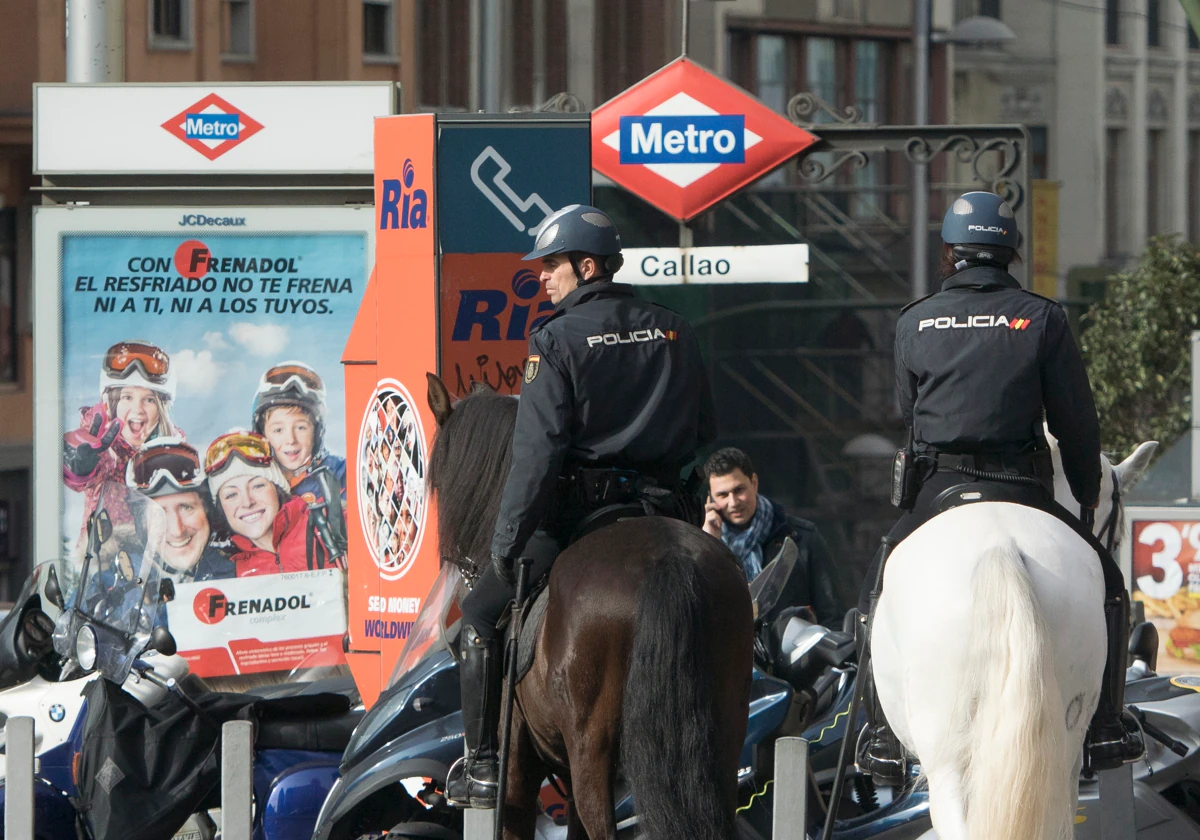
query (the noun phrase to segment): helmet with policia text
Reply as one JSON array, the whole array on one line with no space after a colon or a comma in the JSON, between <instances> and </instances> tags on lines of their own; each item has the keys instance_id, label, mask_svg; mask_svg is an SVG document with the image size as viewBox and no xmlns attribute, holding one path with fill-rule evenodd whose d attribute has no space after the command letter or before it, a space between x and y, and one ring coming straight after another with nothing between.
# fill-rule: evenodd
<instances>
[{"instance_id":1,"label":"helmet with policia text","mask_svg":"<svg viewBox=\"0 0 1200 840\"><path fill-rule=\"evenodd\" d=\"M174 399L176 389L175 374L168 356L163 350L147 341L134 339L119 342L108 349L102 362L100 378L101 394L111 388L132 387L143 387L158 393L168 400Z\"/></svg>"},{"instance_id":2,"label":"helmet with policia text","mask_svg":"<svg viewBox=\"0 0 1200 840\"><path fill-rule=\"evenodd\" d=\"M568 254L579 281L584 282L574 254L579 253L601 257L600 273L593 280L610 277L622 268L621 243L619 233L610 217L602 211L592 206L575 204L565 207L549 215L538 228L535 235L535 248L522 259L535 260L556 254Z\"/></svg>"},{"instance_id":3,"label":"helmet with policia text","mask_svg":"<svg viewBox=\"0 0 1200 840\"><path fill-rule=\"evenodd\" d=\"M286 361L272 366L262 375L256 394L253 409L253 423L255 433L264 434L267 412L272 408L289 406L303 409L311 415L315 424L314 454L321 453L325 421L325 405L326 393L322 379L312 367L299 361Z\"/></svg>"},{"instance_id":4,"label":"helmet with policia text","mask_svg":"<svg viewBox=\"0 0 1200 840\"><path fill-rule=\"evenodd\" d=\"M1013 210L999 195L989 192L976 191L966 193L955 201L945 215L942 227L942 239L948 245L1005 247L1015 251L1020 245L1021 239Z\"/></svg>"},{"instance_id":5,"label":"helmet with policia text","mask_svg":"<svg viewBox=\"0 0 1200 840\"><path fill-rule=\"evenodd\" d=\"M177 436L166 436L152 440L140 448L129 461L126 471L126 485L151 498L189 491L199 492L205 483L206 475L197 450Z\"/></svg>"}]
</instances>

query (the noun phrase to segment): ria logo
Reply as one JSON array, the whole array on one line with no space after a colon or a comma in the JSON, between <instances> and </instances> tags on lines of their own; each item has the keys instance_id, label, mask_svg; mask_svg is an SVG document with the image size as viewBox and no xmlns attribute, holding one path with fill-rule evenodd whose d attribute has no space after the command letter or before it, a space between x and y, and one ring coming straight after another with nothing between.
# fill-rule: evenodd
<instances>
[{"instance_id":1,"label":"ria logo","mask_svg":"<svg viewBox=\"0 0 1200 840\"><path fill-rule=\"evenodd\" d=\"M500 340L523 341L527 339L529 329L539 325L553 312L554 304L547 299L538 303L535 316L530 323L530 309L541 288L538 275L529 269L523 268L515 273L511 281L512 293L516 299L510 309L508 293L499 289L466 289L459 292L460 298L451 336L451 341L470 341L476 324L480 329L479 338L484 341L496 341ZM507 309L509 313L506 326L502 329L501 316Z\"/></svg>"},{"instance_id":2,"label":"ria logo","mask_svg":"<svg viewBox=\"0 0 1200 840\"><path fill-rule=\"evenodd\" d=\"M751 96L685 58L680 58L597 109L592 116L593 167L598 171L679 220L689 220L737 190L759 178L818 141L815 136L795 126Z\"/></svg>"},{"instance_id":3,"label":"ria logo","mask_svg":"<svg viewBox=\"0 0 1200 840\"><path fill-rule=\"evenodd\" d=\"M214 160L232 149L263 129L262 125L216 94L210 94L162 124L162 127L210 160Z\"/></svg>"},{"instance_id":4,"label":"ria logo","mask_svg":"<svg viewBox=\"0 0 1200 840\"><path fill-rule=\"evenodd\" d=\"M423 189L412 189L415 181L415 167L410 159L405 159L402 170L402 179L383 179L379 229L408 229L425 228L427 224L427 192Z\"/></svg>"}]
</instances>

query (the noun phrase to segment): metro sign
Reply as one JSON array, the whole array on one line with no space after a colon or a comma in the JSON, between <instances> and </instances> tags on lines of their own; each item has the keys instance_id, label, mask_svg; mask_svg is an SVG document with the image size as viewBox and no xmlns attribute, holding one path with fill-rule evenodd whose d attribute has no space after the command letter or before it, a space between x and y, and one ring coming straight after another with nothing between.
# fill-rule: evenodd
<instances>
[{"instance_id":1,"label":"metro sign","mask_svg":"<svg viewBox=\"0 0 1200 840\"><path fill-rule=\"evenodd\" d=\"M209 159L214 160L263 129L263 125L247 115L216 94L210 94L162 124L163 128Z\"/></svg>"},{"instance_id":2,"label":"metro sign","mask_svg":"<svg viewBox=\"0 0 1200 840\"><path fill-rule=\"evenodd\" d=\"M680 221L687 221L816 143L819 138L795 126L740 89L685 58L681 57L598 108L592 115L592 157L594 169Z\"/></svg>"}]
</instances>

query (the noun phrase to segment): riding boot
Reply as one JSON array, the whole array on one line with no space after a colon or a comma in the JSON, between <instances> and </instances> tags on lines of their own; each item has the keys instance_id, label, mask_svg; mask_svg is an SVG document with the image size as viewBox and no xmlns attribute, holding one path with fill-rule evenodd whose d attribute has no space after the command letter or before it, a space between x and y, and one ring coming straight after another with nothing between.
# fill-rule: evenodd
<instances>
[{"instance_id":1,"label":"riding boot","mask_svg":"<svg viewBox=\"0 0 1200 840\"><path fill-rule=\"evenodd\" d=\"M451 767L447 780L446 797L455 806L489 809L496 806L498 774L498 756L497 733L500 711L501 675L502 670L498 641L483 639L471 626L463 627L462 656L459 665L460 674L462 715L467 754Z\"/></svg>"},{"instance_id":2,"label":"riding boot","mask_svg":"<svg viewBox=\"0 0 1200 840\"><path fill-rule=\"evenodd\" d=\"M1128 595L1123 590L1106 598L1104 609L1108 638L1108 652L1098 705L1090 724L1086 742L1087 766L1092 771L1114 769L1141 757L1145 752L1141 729L1133 715L1124 709L1124 700L1130 609Z\"/></svg>"},{"instance_id":3,"label":"riding boot","mask_svg":"<svg viewBox=\"0 0 1200 840\"><path fill-rule=\"evenodd\" d=\"M869 661L864 671L860 671L859 678L863 680L863 704L867 719L867 725L860 736L856 751L856 763L861 772L871 776L877 785L896 787L903 785L906 773L906 758L904 749L892 731L879 704L874 684L873 669Z\"/></svg>"}]
</instances>

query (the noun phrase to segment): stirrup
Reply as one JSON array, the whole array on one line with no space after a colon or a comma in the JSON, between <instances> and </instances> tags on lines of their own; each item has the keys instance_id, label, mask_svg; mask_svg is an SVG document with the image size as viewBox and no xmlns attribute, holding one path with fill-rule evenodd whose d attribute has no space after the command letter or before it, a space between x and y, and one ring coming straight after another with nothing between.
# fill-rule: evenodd
<instances>
[{"instance_id":1,"label":"stirrup","mask_svg":"<svg viewBox=\"0 0 1200 840\"><path fill-rule=\"evenodd\" d=\"M1107 730L1102 737L1093 739L1092 727L1089 727L1085 744L1085 751L1087 767L1090 771L1112 770L1141 759L1146 754L1143 735L1140 724L1134 716L1124 710L1117 720L1102 727Z\"/></svg>"},{"instance_id":2,"label":"stirrup","mask_svg":"<svg viewBox=\"0 0 1200 840\"><path fill-rule=\"evenodd\" d=\"M464 756L455 761L448 772L445 790L446 801L455 808L465 808L492 809L496 807L498 782L475 779L471 774L473 762L471 756Z\"/></svg>"}]
</instances>

